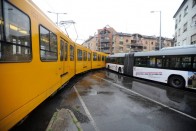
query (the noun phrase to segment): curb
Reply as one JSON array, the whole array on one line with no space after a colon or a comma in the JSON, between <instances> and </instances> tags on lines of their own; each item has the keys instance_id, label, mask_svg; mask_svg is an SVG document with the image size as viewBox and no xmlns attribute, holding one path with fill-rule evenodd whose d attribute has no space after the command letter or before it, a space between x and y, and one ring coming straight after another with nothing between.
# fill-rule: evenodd
<instances>
[{"instance_id":1,"label":"curb","mask_svg":"<svg viewBox=\"0 0 196 131\"><path fill-rule=\"evenodd\" d=\"M83 130L80 125L80 123L75 116L71 110L62 108L61 110L56 110L58 111L54 113L47 127L46 131L83 131Z\"/></svg>"}]
</instances>

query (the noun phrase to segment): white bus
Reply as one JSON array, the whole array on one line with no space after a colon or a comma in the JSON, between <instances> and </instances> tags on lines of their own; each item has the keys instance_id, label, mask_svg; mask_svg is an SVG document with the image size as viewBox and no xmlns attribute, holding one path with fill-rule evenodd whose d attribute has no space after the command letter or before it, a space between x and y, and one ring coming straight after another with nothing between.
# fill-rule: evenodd
<instances>
[{"instance_id":1,"label":"white bus","mask_svg":"<svg viewBox=\"0 0 196 131\"><path fill-rule=\"evenodd\" d=\"M127 75L145 79L156 81L169 84L171 86L178 88L185 88L183 87L189 88L196 89L196 45L190 45L192 46L178 47L174 47L164 48L159 51L144 52L140 52L125 54L124 57L124 65L122 65L123 69L122 73ZM120 71L116 70L114 70L118 72ZM109 63L105 64L109 65ZM108 68L107 66L105 67Z\"/></svg>"},{"instance_id":2,"label":"white bus","mask_svg":"<svg viewBox=\"0 0 196 131\"><path fill-rule=\"evenodd\" d=\"M111 70L115 71L119 73L124 73L124 61L126 53L115 53L117 54L107 56L106 63L106 68L110 69Z\"/></svg>"}]
</instances>

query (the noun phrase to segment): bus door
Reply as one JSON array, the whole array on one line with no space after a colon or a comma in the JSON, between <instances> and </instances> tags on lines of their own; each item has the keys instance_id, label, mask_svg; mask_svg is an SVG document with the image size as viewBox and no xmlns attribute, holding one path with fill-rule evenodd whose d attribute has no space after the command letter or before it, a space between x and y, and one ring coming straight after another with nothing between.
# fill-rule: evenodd
<instances>
[{"instance_id":1,"label":"bus door","mask_svg":"<svg viewBox=\"0 0 196 131\"><path fill-rule=\"evenodd\" d=\"M134 53L128 53L130 54L126 54L124 60L124 74L131 76L133 76L133 72L134 60Z\"/></svg>"},{"instance_id":2,"label":"bus door","mask_svg":"<svg viewBox=\"0 0 196 131\"><path fill-rule=\"evenodd\" d=\"M61 53L60 57L61 65L61 72L60 76L62 81L62 85L63 84L66 82L68 78L67 79L69 69L68 56L68 44L65 40L61 39L60 44L60 49Z\"/></svg>"}]
</instances>

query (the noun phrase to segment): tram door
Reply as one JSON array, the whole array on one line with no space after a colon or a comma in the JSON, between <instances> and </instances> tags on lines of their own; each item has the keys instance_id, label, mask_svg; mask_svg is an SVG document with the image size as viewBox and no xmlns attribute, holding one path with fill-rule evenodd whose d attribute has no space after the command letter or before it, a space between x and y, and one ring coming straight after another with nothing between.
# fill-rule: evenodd
<instances>
[{"instance_id":1,"label":"tram door","mask_svg":"<svg viewBox=\"0 0 196 131\"><path fill-rule=\"evenodd\" d=\"M68 77L69 66L68 59L68 44L65 40L61 39L60 44L60 54L61 68L61 72L60 76L62 81L62 84L66 83L64 82L67 81Z\"/></svg>"}]
</instances>

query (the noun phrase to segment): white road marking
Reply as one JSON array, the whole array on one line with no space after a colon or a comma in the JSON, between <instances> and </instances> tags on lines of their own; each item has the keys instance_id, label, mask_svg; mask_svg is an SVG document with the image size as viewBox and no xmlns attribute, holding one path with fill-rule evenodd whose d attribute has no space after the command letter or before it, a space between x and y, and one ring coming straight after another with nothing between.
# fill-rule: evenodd
<instances>
[{"instance_id":1,"label":"white road marking","mask_svg":"<svg viewBox=\"0 0 196 131\"><path fill-rule=\"evenodd\" d=\"M96 77L103 80L116 86L122 89L126 90L135 94L149 100L162 106L176 112L180 114L185 116L194 120L196 120L196 118L187 114L175 109L164 104L150 98L136 92L126 88L122 86L117 84L105 79L98 76L94 75Z\"/></svg>"},{"instance_id":2,"label":"white road marking","mask_svg":"<svg viewBox=\"0 0 196 131\"><path fill-rule=\"evenodd\" d=\"M87 115L87 116L89 119L95 130L95 131L99 131L98 127L97 127L95 122L87 107L84 102L80 95L75 86L73 87L82 105Z\"/></svg>"}]
</instances>

